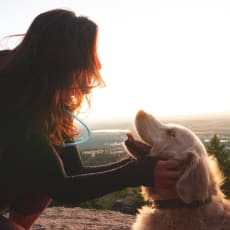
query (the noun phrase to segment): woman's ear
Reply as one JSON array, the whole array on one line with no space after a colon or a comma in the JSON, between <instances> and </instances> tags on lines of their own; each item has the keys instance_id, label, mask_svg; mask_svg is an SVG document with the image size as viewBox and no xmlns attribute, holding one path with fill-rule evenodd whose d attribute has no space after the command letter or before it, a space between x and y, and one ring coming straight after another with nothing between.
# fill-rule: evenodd
<instances>
[{"instance_id":1,"label":"woman's ear","mask_svg":"<svg viewBox=\"0 0 230 230\"><path fill-rule=\"evenodd\" d=\"M200 157L198 152L194 151L191 151L191 150L186 153L187 157L185 160L184 167L184 172L181 177L178 181L176 187L178 196L186 203L190 203L195 200L203 201L207 199L208 199L209 193L208 189L209 181L209 173L208 164L204 157Z\"/></svg>"}]
</instances>

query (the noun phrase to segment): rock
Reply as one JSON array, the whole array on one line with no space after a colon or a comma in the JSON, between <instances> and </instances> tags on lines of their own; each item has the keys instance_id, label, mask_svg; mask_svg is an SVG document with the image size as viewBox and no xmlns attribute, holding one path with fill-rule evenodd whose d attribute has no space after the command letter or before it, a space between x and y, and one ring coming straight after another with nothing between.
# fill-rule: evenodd
<instances>
[{"instance_id":1,"label":"rock","mask_svg":"<svg viewBox=\"0 0 230 230\"><path fill-rule=\"evenodd\" d=\"M134 221L136 215L129 215L114 211L109 211L89 209L75 208L53 207L51 208L47 208L33 226L32 230L92 230L130 230L130 227Z\"/></svg>"}]
</instances>

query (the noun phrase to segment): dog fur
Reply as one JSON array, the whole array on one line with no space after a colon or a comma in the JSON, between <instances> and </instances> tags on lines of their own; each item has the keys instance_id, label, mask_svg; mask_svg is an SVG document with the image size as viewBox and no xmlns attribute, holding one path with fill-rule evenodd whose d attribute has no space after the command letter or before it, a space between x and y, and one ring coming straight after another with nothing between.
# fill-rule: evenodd
<instances>
[{"instance_id":1,"label":"dog fur","mask_svg":"<svg viewBox=\"0 0 230 230\"><path fill-rule=\"evenodd\" d=\"M153 116L142 110L137 113L135 120L135 125L136 131L142 142L146 143L152 147L149 154L156 157L163 152L173 159L178 159L182 161L182 174L176 185L176 190L177 198L184 202L185 204L189 204L194 201L204 201L211 198L211 202L194 208L188 208L160 209L156 207L145 206L140 209L135 222L132 227L132 230L230 230L230 203L226 198L220 187L223 182L223 175L218 166L217 162L214 157L208 156L205 147L198 137L190 130L183 126L175 124L163 124ZM142 193L145 199L149 201L160 200L166 200L172 197L164 190L156 190L151 187L142 187Z\"/></svg>"}]
</instances>

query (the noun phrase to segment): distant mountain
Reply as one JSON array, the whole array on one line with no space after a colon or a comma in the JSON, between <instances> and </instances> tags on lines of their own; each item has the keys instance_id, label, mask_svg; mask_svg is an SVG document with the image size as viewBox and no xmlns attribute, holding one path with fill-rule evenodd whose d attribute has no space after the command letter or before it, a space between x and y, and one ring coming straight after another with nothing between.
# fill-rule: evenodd
<instances>
[{"instance_id":1,"label":"distant mountain","mask_svg":"<svg viewBox=\"0 0 230 230\"><path fill-rule=\"evenodd\" d=\"M207 114L191 115L184 116L166 117L162 121L165 122L176 123L181 124L193 130L197 135L205 134L209 133L211 135L215 134L226 135L224 134L230 135L230 112L223 112L218 113L211 113Z\"/></svg>"}]
</instances>

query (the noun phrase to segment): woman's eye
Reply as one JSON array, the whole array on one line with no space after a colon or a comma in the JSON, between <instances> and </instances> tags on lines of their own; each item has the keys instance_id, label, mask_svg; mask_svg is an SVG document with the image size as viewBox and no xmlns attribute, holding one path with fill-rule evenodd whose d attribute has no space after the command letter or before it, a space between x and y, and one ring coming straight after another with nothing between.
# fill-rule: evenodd
<instances>
[{"instance_id":1,"label":"woman's eye","mask_svg":"<svg viewBox=\"0 0 230 230\"><path fill-rule=\"evenodd\" d=\"M171 129L170 129L168 130L167 131L167 135L171 136L172 137L176 137L176 133L175 130Z\"/></svg>"}]
</instances>

